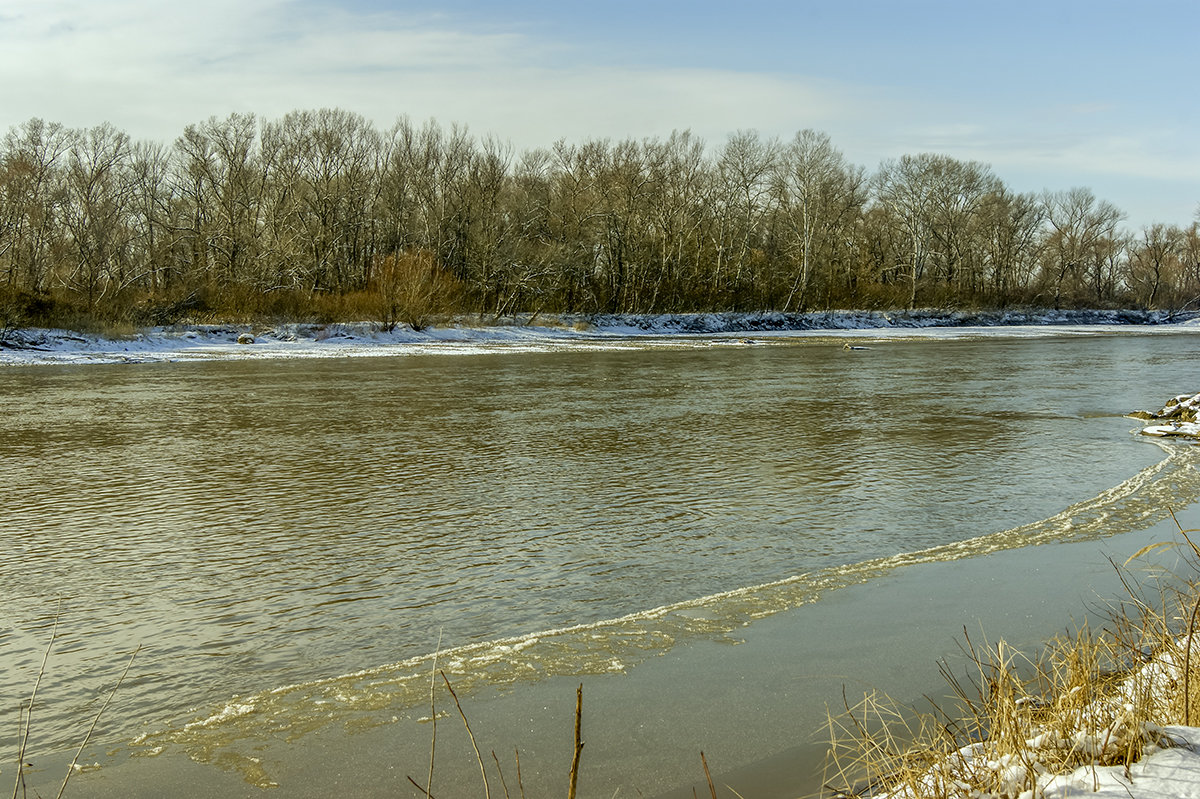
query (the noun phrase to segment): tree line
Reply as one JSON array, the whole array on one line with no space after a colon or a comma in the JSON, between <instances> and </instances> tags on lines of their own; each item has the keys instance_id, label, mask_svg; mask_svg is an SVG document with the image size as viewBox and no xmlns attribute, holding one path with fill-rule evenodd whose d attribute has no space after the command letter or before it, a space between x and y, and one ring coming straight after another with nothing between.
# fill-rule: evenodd
<instances>
[{"instance_id":1,"label":"tree line","mask_svg":"<svg viewBox=\"0 0 1200 799\"><path fill-rule=\"evenodd\" d=\"M464 127L400 120L386 131L345 109L297 110L273 121L242 113L189 125L171 146L133 139L107 123L83 131L34 118L9 130L0 147L0 316L0 323L58 323L94 319L142 324L224 318L367 319L420 326L442 314L619 313L1011 306L1183 308L1200 303L1200 236L1196 221L1124 230L1121 210L1083 187L1032 194L1013 192L985 164L927 152L884 161L873 173L848 161L825 133L803 129L787 142L740 130L712 148L686 130L661 138L565 142L521 152L494 138L472 136Z\"/></svg>"}]
</instances>

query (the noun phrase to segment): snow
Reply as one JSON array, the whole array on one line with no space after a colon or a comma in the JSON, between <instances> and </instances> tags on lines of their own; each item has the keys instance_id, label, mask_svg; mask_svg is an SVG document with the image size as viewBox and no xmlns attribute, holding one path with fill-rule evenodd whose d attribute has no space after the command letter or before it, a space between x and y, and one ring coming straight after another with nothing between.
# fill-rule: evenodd
<instances>
[{"instance_id":1,"label":"snow","mask_svg":"<svg viewBox=\"0 0 1200 799\"><path fill-rule=\"evenodd\" d=\"M1046 799L1067 799L1071 797L1089 796L1098 799L1200 799L1200 755L1189 742L1200 741L1200 728L1173 726L1162 729L1175 745L1168 748L1157 748L1152 754L1130 767L1127 775L1123 767L1082 767L1067 775L1058 775L1046 781L1041 794Z\"/></svg>"},{"instance_id":2,"label":"snow","mask_svg":"<svg viewBox=\"0 0 1200 799\"><path fill-rule=\"evenodd\" d=\"M1096 696L1076 717L1077 728L1060 731L1054 721L1050 727L1034 727L1021 752L996 753L990 741L971 743L932 765L916 780L916 789L906 784L874 795L887 799L916 799L927 796L970 796L974 799L1061 799L1084 796L1132 799L1200 798L1200 727L1165 725L1143 720L1133 702L1155 696L1153 703L1165 708L1167 694L1177 689L1180 669L1177 657L1165 652L1127 675L1111 694ZM1084 764L1066 773L1056 773L1045 764L1062 761L1063 753ZM1093 763L1122 761L1128 751L1141 752L1141 758L1129 766L1100 766ZM976 779L990 772L993 776L984 780L991 788L984 792L961 781L967 774ZM1071 693L1085 689L1079 684Z\"/></svg>"},{"instance_id":3,"label":"snow","mask_svg":"<svg viewBox=\"0 0 1200 799\"><path fill-rule=\"evenodd\" d=\"M573 349L618 349L655 346L698 347L721 345L748 346L781 338L833 337L875 341L904 338L1035 337L1054 335L1096 335L1130 330L1200 333L1200 316L1132 311L949 312L919 311L896 313L843 311L800 314L779 313L565 316L517 324L456 324L417 331L404 326L388 332L371 323L258 325L201 325L149 328L125 337L110 337L59 330L31 329L10 332L0 343L0 365L167 362L172 361L390 356L436 353L455 354Z\"/></svg>"},{"instance_id":4,"label":"snow","mask_svg":"<svg viewBox=\"0 0 1200 799\"><path fill-rule=\"evenodd\" d=\"M545 349L579 337L572 330L531 327L462 328L452 327L415 331L408 328L385 332L370 324L340 324L336 325L283 325L271 328L243 326L193 326L177 328L150 328L127 337L113 338L55 330L24 330L14 336L7 347L0 348L0 364L16 365L25 364L136 363L207 360L353 357L413 354L442 351L470 354L501 348L508 350Z\"/></svg>"},{"instance_id":5,"label":"snow","mask_svg":"<svg viewBox=\"0 0 1200 799\"><path fill-rule=\"evenodd\" d=\"M1162 739L1161 745L1152 745L1148 754L1127 770L1121 766L1082 766L1067 774L1043 775L1037 780L1037 789L1021 791L1015 787L1025 782L1027 765L1015 759L1011 762L992 761L985 764L993 770L1002 771L1008 776L1009 792L994 795L1016 797L1020 799L1077 799L1084 796L1100 799L1200 799L1200 754L1192 743L1200 740L1200 727L1168 726L1157 730ZM973 753L969 747L959 753L969 758Z\"/></svg>"},{"instance_id":6,"label":"snow","mask_svg":"<svg viewBox=\"0 0 1200 799\"><path fill-rule=\"evenodd\" d=\"M1142 428L1141 434L1145 435L1159 437L1181 436L1190 437L1200 436L1200 423L1192 422L1175 422L1164 425L1153 425Z\"/></svg>"},{"instance_id":7,"label":"snow","mask_svg":"<svg viewBox=\"0 0 1200 799\"><path fill-rule=\"evenodd\" d=\"M1140 434L1155 437L1171 437L1200 438L1200 419L1197 418L1200 413L1200 393L1193 395L1184 394L1176 396L1167 401L1161 409L1155 412L1139 411L1131 414L1135 417L1157 423L1143 427Z\"/></svg>"}]
</instances>

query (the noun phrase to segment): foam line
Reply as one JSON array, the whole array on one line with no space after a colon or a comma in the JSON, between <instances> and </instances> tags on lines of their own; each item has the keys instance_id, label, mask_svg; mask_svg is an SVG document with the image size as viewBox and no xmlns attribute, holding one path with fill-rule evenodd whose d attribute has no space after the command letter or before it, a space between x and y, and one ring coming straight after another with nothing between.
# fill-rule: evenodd
<instances>
[{"instance_id":1,"label":"foam line","mask_svg":"<svg viewBox=\"0 0 1200 799\"><path fill-rule=\"evenodd\" d=\"M1010 529L920 550L824 569L666 605L609 619L454 647L436 654L437 667L447 673L461 696L483 687L533 682L547 677L621 672L686 640L727 638L731 632L761 618L817 601L826 592L870 581L905 566L955 560L1028 546L1095 539L1146 528L1169 516L1169 507L1183 507L1200 499L1200 448L1156 442L1167 453L1164 459L1115 486L1047 518ZM432 653L339 676L289 685L246 697L237 697L187 723L135 739L135 754L155 754L169 748L183 748L193 759L239 770L250 783L266 785L271 779L261 768L243 769L235 752L239 743L262 739L264 732L290 740L334 723L353 729L416 719L428 706L429 677L436 656Z\"/></svg>"}]
</instances>

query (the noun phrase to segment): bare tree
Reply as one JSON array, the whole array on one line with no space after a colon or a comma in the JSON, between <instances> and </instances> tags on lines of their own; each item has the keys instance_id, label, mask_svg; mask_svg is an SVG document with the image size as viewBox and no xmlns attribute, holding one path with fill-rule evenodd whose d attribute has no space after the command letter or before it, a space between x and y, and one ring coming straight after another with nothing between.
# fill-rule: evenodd
<instances>
[{"instance_id":1,"label":"bare tree","mask_svg":"<svg viewBox=\"0 0 1200 799\"><path fill-rule=\"evenodd\" d=\"M1131 244L1127 279L1130 287L1141 302L1148 308L1155 308L1161 289L1173 290L1183 277L1181 260L1185 242L1185 232L1176 226L1158 223L1142 228L1140 237Z\"/></svg>"},{"instance_id":2,"label":"bare tree","mask_svg":"<svg viewBox=\"0 0 1200 799\"><path fill-rule=\"evenodd\" d=\"M873 179L877 199L889 212L903 235L907 246L904 255L903 266L909 286L908 308L915 308L918 285L924 275L934 243L932 230L934 207L934 199L931 184L934 177L933 160L937 157L927 154L918 156L907 156L883 162Z\"/></svg>"},{"instance_id":3,"label":"bare tree","mask_svg":"<svg viewBox=\"0 0 1200 799\"><path fill-rule=\"evenodd\" d=\"M290 278L316 290L344 291L363 288L368 278L377 233L374 223L375 206L381 194L381 176L388 152L382 136L364 117L338 109L293 112L264 128L264 150L269 154L268 167L273 176L271 217L278 244L292 263Z\"/></svg>"},{"instance_id":4,"label":"bare tree","mask_svg":"<svg viewBox=\"0 0 1200 799\"><path fill-rule=\"evenodd\" d=\"M684 292L684 282L696 276L707 218L705 199L711 180L705 163L703 142L689 131L674 131L666 141L653 140L642 143L650 181L649 220L655 264L650 295L645 301L645 307L652 312L664 304L671 310L679 310Z\"/></svg>"},{"instance_id":5,"label":"bare tree","mask_svg":"<svg viewBox=\"0 0 1200 799\"><path fill-rule=\"evenodd\" d=\"M193 260L192 271L220 285L232 286L249 282L251 273L258 267L262 191L267 172L259 149L257 121L252 114L232 114L222 121L214 117L198 125L189 125L175 144L177 159L175 185L184 205L180 208L179 229L188 241L186 248Z\"/></svg>"},{"instance_id":6,"label":"bare tree","mask_svg":"<svg viewBox=\"0 0 1200 799\"><path fill-rule=\"evenodd\" d=\"M78 132L35 119L10 130L0 143L0 287L8 296L103 317L139 303L138 314L175 307L195 293L225 314L326 315L378 311L385 324L424 324L431 315L453 311L517 316L522 313L810 308L835 305L883 308L928 303L1004 304L1014 301L1109 304L1131 299L1153 308L1200 302L1200 227L1149 226L1133 240L1120 229L1121 211L1082 188L1033 196L1010 192L986 164L927 153L884 161L868 182L863 169L848 163L827 134L804 129L785 145L742 130L710 150L687 130L663 139L593 140L519 153L492 138L475 139L463 127L400 120L384 135L360 115L337 109L298 110L262 124L250 113L188 125L172 147L133 143L109 124Z\"/></svg>"},{"instance_id":7,"label":"bare tree","mask_svg":"<svg viewBox=\"0 0 1200 799\"><path fill-rule=\"evenodd\" d=\"M592 140L579 145L556 142L552 149L548 214L549 261L558 274L559 291L563 308L570 311L589 306L593 308L602 307L604 301L600 295L602 234L607 211L601 195L601 174L609 157L609 142L602 140Z\"/></svg>"},{"instance_id":8,"label":"bare tree","mask_svg":"<svg viewBox=\"0 0 1200 799\"><path fill-rule=\"evenodd\" d=\"M172 227L173 199L170 182L171 165L169 152L162 144L142 142L134 145L130 165L133 194L131 201L131 224L133 228L135 269L145 276L147 290L153 293L170 288L174 275L174 250L175 236Z\"/></svg>"},{"instance_id":9,"label":"bare tree","mask_svg":"<svg viewBox=\"0 0 1200 799\"><path fill-rule=\"evenodd\" d=\"M1035 271L1041 248L1044 207L1034 194L1014 194L1000 186L984 198L976 218L976 235L981 251L986 283L995 302L1004 305L1012 299L1015 292L1028 285Z\"/></svg>"},{"instance_id":10,"label":"bare tree","mask_svg":"<svg viewBox=\"0 0 1200 799\"><path fill-rule=\"evenodd\" d=\"M802 309L807 306L815 259L822 258L828 263L836 258L864 204L866 183L864 169L848 164L840 151L835 148L827 134L806 129L799 132L780 157L777 188L779 207L789 235L789 251L797 265L789 283L783 308L788 311L794 303Z\"/></svg>"},{"instance_id":11,"label":"bare tree","mask_svg":"<svg viewBox=\"0 0 1200 799\"><path fill-rule=\"evenodd\" d=\"M773 209L772 178L778 171L777 162L782 149L777 140L762 140L756 130L740 130L729 137L718 158L716 166L717 190L715 196L717 225L713 231L717 244L716 260L713 270L713 288L719 291L730 281L735 305L738 293L752 277L752 253L759 251L765 220Z\"/></svg>"},{"instance_id":12,"label":"bare tree","mask_svg":"<svg viewBox=\"0 0 1200 799\"><path fill-rule=\"evenodd\" d=\"M1060 308L1065 283L1071 278L1078 282L1091 282L1097 300L1103 299L1105 286L1104 269L1108 254L1116 245L1116 227L1124 214L1114 205L1106 201L1098 201L1090 189L1077 187L1065 191L1044 193L1042 200L1047 220L1051 228L1046 247L1048 260L1046 277L1053 285L1053 307Z\"/></svg>"},{"instance_id":13,"label":"bare tree","mask_svg":"<svg viewBox=\"0 0 1200 799\"><path fill-rule=\"evenodd\" d=\"M54 250L60 235L62 210L66 200L65 178L67 159L75 135L61 125L34 118L10 130L4 139L0 173L0 260L3 265L5 282L10 286L19 285L29 292L39 293L46 289L48 276L54 261Z\"/></svg>"},{"instance_id":14,"label":"bare tree","mask_svg":"<svg viewBox=\"0 0 1200 799\"><path fill-rule=\"evenodd\" d=\"M64 207L64 223L68 235L67 252L59 278L63 285L82 296L91 310L106 296L117 294L141 277L130 271L131 260L128 246L132 237L128 216L135 186L129 166L131 147L129 136L106 123L78 134L69 154L66 182L66 203Z\"/></svg>"},{"instance_id":15,"label":"bare tree","mask_svg":"<svg viewBox=\"0 0 1200 799\"><path fill-rule=\"evenodd\" d=\"M461 189L463 195L459 213L462 241L461 269L468 284L480 298L483 307L499 309L504 286L512 270L505 269L520 259L516 241L523 213L513 206L512 179L512 148L508 145L488 136L472 149Z\"/></svg>"}]
</instances>

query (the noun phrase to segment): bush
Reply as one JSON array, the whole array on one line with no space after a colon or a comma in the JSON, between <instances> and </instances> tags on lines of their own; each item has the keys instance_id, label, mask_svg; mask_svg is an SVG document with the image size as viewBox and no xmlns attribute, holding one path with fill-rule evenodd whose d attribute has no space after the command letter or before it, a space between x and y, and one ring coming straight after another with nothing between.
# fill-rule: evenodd
<instances>
[{"instance_id":1,"label":"bush","mask_svg":"<svg viewBox=\"0 0 1200 799\"><path fill-rule=\"evenodd\" d=\"M458 279L434 259L432 253L421 250L389 255L377 261L369 290L376 298L376 314L384 329L391 331L401 322L416 330L424 329L438 316L453 311L463 295L463 289Z\"/></svg>"}]
</instances>

